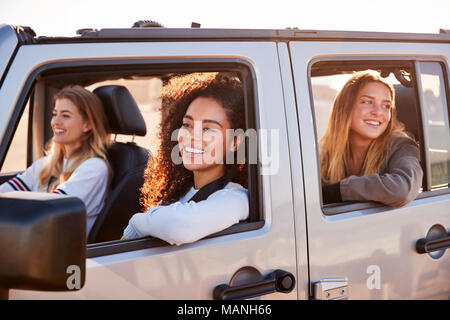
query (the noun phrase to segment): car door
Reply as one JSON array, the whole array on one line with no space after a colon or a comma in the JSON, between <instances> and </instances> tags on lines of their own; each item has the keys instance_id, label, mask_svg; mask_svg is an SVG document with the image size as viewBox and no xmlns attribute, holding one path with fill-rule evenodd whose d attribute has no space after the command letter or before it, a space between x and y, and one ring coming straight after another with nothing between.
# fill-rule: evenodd
<instances>
[{"instance_id":1,"label":"car door","mask_svg":"<svg viewBox=\"0 0 450 320\"><path fill-rule=\"evenodd\" d=\"M227 232L192 243L179 246L165 245L155 239L142 239L123 241L114 241L87 246L86 285L79 291L59 293L18 290L10 290L10 299L212 299L215 286L232 283L242 276L253 275L253 285L277 269L296 276L296 253L292 203L291 182L289 158L281 155L288 154L287 134L277 48L274 42L223 42L219 45L215 42L136 42L84 43L80 41L73 43L57 43L51 43L20 46L0 90L0 101L13 112L14 108L23 108L23 99L33 87L33 81L45 72L76 68L80 71L98 65L119 67L140 63L158 64L212 63L221 68L230 61L247 66L253 78L252 87L256 121L258 131L275 132L276 141L268 139L258 139L258 153L276 146L271 165L276 165L276 169L255 178L258 183L250 197L256 197L259 204L258 221L236 226ZM297 286L285 293L274 293L263 296L272 299L297 299ZM259 171L270 169L270 164L258 162ZM6 121L0 123L4 127L12 124ZM3 136L2 141L11 137Z\"/></svg>"},{"instance_id":2,"label":"car door","mask_svg":"<svg viewBox=\"0 0 450 320\"><path fill-rule=\"evenodd\" d=\"M314 98L310 78L312 65L316 62L334 60L348 63L352 61L403 60L413 63L418 77L417 89L422 117L421 125L425 136L436 128L442 128L439 135L433 138L441 141L432 145L422 142L424 157L422 164L427 177L431 177L430 161L449 154L448 103L448 60L450 49L449 43L429 43L341 41L299 41L290 42L294 84L295 84L302 158L304 170L305 199L307 220L310 282L310 295L319 298L347 297L351 299L448 299L450 295L450 254L445 249L448 244L448 234L450 226L450 191L448 187L448 176L444 174L442 186L434 188L431 183L425 183L423 191L416 200L400 208L360 204L336 206L334 212L321 207L321 183L318 156L317 119L314 111L320 102ZM420 63L431 60L441 66L440 101L444 104L441 111L445 115L436 123L443 126L427 129L426 110L429 106L423 97L422 85L426 67ZM419 253L416 247L419 240L424 243L432 239L441 239L441 249L430 253ZM448 166L448 159L442 160L443 166ZM337 293L331 288L339 288L343 290Z\"/></svg>"}]
</instances>

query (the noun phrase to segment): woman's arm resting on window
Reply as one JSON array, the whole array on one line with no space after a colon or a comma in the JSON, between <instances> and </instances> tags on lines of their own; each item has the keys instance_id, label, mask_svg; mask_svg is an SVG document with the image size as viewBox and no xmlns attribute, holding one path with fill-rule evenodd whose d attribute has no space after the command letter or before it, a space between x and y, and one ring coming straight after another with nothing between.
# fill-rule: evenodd
<instances>
[{"instance_id":1,"label":"woman's arm resting on window","mask_svg":"<svg viewBox=\"0 0 450 320\"><path fill-rule=\"evenodd\" d=\"M403 206L413 200L417 195L421 186L423 174L419 161L419 149L411 139L402 139L400 143L397 145L388 159L387 173L381 174L372 174L360 177L356 176L351 176L340 181L340 189L343 201L377 201L395 207Z\"/></svg>"},{"instance_id":2,"label":"woman's arm resting on window","mask_svg":"<svg viewBox=\"0 0 450 320\"><path fill-rule=\"evenodd\" d=\"M170 243L179 245L196 241L206 236L225 229L236 223L247 218L249 212L247 191L242 188L240 189L223 189L218 191L213 194L206 200L196 203L192 201L188 203L177 202L167 206L161 206L152 208L148 213L138 213L133 216L123 234L127 239L151 235L166 241Z\"/></svg>"}]
</instances>

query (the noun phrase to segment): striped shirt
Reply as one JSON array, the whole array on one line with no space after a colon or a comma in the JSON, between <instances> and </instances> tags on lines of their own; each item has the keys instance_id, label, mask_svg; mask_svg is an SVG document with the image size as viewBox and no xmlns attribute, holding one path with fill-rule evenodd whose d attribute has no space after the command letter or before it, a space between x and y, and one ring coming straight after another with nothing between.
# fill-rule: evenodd
<instances>
[{"instance_id":1,"label":"striped shirt","mask_svg":"<svg viewBox=\"0 0 450 320\"><path fill-rule=\"evenodd\" d=\"M87 217L87 235L88 235L98 215L102 209L104 204L104 198L108 181L108 168L106 163L100 158L90 158L81 163L72 174L68 180L58 185L53 193L77 197L82 200L86 207ZM24 191L47 192L47 186L39 187L38 177L40 172L45 165L47 157L44 157L37 160L25 171L17 175L1 185L0 186L0 193L15 191ZM64 160L64 165L67 163Z\"/></svg>"}]
</instances>

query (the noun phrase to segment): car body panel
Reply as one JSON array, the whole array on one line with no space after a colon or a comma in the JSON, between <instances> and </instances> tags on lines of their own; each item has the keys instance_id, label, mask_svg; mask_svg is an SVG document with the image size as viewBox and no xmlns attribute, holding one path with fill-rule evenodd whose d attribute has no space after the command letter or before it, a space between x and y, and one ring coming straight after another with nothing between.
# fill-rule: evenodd
<instances>
[{"instance_id":1,"label":"car body panel","mask_svg":"<svg viewBox=\"0 0 450 320\"><path fill-rule=\"evenodd\" d=\"M88 259L87 266L87 283L81 291L70 293L51 293L10 290L10 298L17 299L65 298L72 299L102 299L127 297L131 299L163 298L182 299L210 299L215 286L224 283L228 283L235 272L245 266L253 266L264 275L276 269L281 269L296 274L295 240L293 220L292 194L283 190L291 188L289 157L280 157L275 164L279 169L275 174L262 176L262 203L265 226L258 230L201 240L195 243L178 246L168 246L135 251ZM257 77L256 88L258 104L258 122L261 128L268 130L274 129L280 136L279 142L269 140L269 150L272 143L277 149L278 154L288 154L287 136L276 44L268 42L251 43L243 51L240 43L226 42L218 46L214 43L203 42L199 43L129 43L125 46L113 43L96 44L44 45L21 46L13 65L16 71L16 76L7 79L4 87L13 92L6 99L9 105L14 105L14 96L18 95L22 89L25 79L37 68L45 64L77 60L81 61L86 60L138 59L215 58L232 58L245 61L251 65ZM295 289L289 294L273 294L264 296L271 299L297 299L297 293Z\"/></svg>"},{"instance_id":2,"label":"car body panel","mask_svg":"<svg viewBox=\"0 0 450 320\"><path fill-rule=\"evenodd\" d=\"M392 43L346 43L320 42L312 44L308 42L290 42L297 99L303 163L309 169L304 171L306 207L307 214L309 258L311 283L330 277L347 277L349 285L349 298L366 299L448 299L450 295L450 257L447 253L436 261L426 254L418 254L415 250L416 241L425 237L432 226L438 223L446 228L450 225L450 194L415 200L405 206L398 208L383 206L329 216L324 215L321 208L320 179L313 113L307 74L309 64L315 59L337 59L341 58L354 59L386 59L394 57L404 59L440 59L450 55L449 46L441 44L429 44L425 46L420 44ZM374 288L368 284L374 274L374 270L379 271L381 288Z\"/></svg>"},{"instance_id":3,"label":"car body panel","mask_svg":"<svg viewBox=\"0 0 450 320\"><path fill-rule=\"evenodd\" d=\"M18 45L18 40L16 34L14 30L11 26L4 24L0 24L0 40L1 38L0 45L0 79L2 78L13 55L15 50Z\"/></svg>"}]
</instances>

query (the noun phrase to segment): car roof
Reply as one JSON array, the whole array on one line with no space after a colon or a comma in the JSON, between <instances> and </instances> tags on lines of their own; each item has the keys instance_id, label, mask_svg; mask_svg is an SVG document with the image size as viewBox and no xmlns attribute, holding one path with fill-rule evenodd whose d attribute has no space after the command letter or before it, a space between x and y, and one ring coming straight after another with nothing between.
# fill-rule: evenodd
<instances>
[{"instance_id":1,"label":"car roof","mask_svg":"<svg viewBox=\"0 0 450 320\"><path fill-rule=\"evenodd\" d=\"M114 41L200 41L233 41L237 40L242 41L262 41L266 40L275 41L292 41L296 40L307 41L385 41L408 42L450 42L450 30L441 29L439 33L434 34L428 33L400 33L378 32L352 31L312 30L288 29L214 29L192 28L175 28L154 27L150 28L137 28L103 29L99 30L93 29L82 29L79 36L71 37L40 37L36 39L38 43L49 42L67 42Z\"/></svg>"},{"instance_id":2,"label":"car roof","mask_svg":"<svg viewBox=\"0 0 450 320\"><path fill-rule=\"evenodd\" d=\"M345 42L358 41L381 42L431 42L450 43L450 30L440 29L438 33L403 33L381 32L353 31L313 30L303 30L295 28L283 29L223 29L189 28L144 27L96 29L82 29L77 31L77 35L70 37L36 36L32 28L23 26L13 26L2 24L1 29L10 33L15 33L19 41L19 45L26 44L31 44L75 42L116 42L121 41L125 42L138 41L258 41L330 41Z\"/></svg>"}]
</instances>

